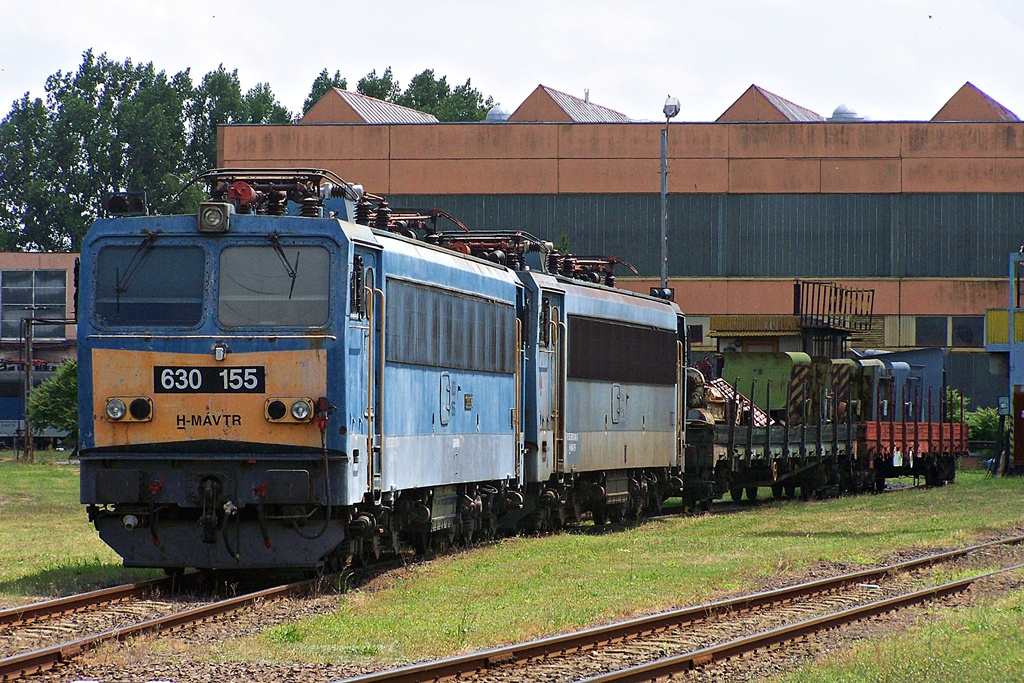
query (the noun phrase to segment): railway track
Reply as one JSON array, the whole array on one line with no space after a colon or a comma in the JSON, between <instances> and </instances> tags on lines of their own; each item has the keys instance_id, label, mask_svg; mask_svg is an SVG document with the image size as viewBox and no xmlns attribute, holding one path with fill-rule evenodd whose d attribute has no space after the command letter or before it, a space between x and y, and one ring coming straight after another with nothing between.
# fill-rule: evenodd
<instances>
[{"instance_id":1,"label":"railway track","mask_svg":"<svg viewBox=\"0 0 1024 683\"><path fill-rule=\"evenodd\" d=\"M157 579L112 587L55 599L0 610L0 629L13 627L70 613L93 609L108 604L170 591L174 585L174 579L169 578Z\"/></svg>"},{"instance_id":2,"label":"railway track","mask_svg":"<svg viewBox=\"0 0 1024 683\"><path fill-rule=\"evenodd\" d=\"M591 683L618 681L648 681L802 637L808 634L961 591L982 578L1013 569L1024 568L1024 563L966 579L918 591L906 573L962 558L1024 543L1024 536L1016 536L920 558L773 590L671 611L580 631L346 679L346 683L417 683L455 677L477 681L585 680Z\"/></svg>"},{"instance_id":3,"label":"railway track","mask_svg":"<svg viewBox=\"0 0 1024 683\"><path fill-rule=\"evenodd\" d=\"M105 642L120 641L140 635L177 628L223 615L260 601L314 591L334 576L303 580L277 586L182 609L179 604L158 601L138 608L137 612L150 612L150 617L138 619L130 618L128 625L119 626L82 635L77 625L73 624L54 629L57 634L75 632L75 637L47 646L21 651L0 658L0 681L19 680L60 665ZM43 620L53 620L58 616L87 611L97 611L100 607L147 596L162 588L169 588L171 579L161 579L148 582L117 587L11 609L0 612L0 635L14 639L18 634L17 629L22 629ZM155 617L151 616L153 612L167 612Z\"/></svg>"}]
</instances>

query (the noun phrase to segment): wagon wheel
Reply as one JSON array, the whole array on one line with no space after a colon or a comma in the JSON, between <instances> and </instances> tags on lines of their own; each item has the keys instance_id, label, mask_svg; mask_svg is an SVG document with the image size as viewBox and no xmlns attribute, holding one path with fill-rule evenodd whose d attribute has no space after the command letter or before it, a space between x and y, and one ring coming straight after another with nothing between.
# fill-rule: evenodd
<instances>
[{"instance_id":1,"label":"wagon wheel","mask_svg":"<svg viewBox=\"0 0 1024 683\"><path fill-rule=\"evenodd\" d=\"M758 487L754 486L746 487L746 495L748 500L752 502L757 499L758 491Z\"/></svg>"},{"instance_id":2,"label":"wagon wheel","mask_svg":"<svg viewBox=\"0 0 1024 683\"><path fill-rule=\"evenodd\" d=\"M785 488L783 484L773 484L771 488L773 498L777 500L782 498L784 494Z\"/></svg>"},{"instance_id":3,"label":"wagon wheel","mask_svg":"<svg viewBox=\"0 0 1024 683\"><path fill-rule=\"evenodd\" d=\"M730 497L733 502L740 502L742 498L743 491L743 487L737 487L729 489Z\"/></svg>"}]
</instances>

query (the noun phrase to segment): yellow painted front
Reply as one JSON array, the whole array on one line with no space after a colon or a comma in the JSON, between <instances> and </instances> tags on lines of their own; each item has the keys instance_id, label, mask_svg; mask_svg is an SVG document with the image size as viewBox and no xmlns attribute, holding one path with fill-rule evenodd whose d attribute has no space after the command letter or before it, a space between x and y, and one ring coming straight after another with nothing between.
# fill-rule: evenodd
<instances>
[{"instance_id":1,"label":"yellow painted front","mask_svg":"<svg viewBox=\"0 0 1024 683\"><path fill-rule=\"evenodd\" d=\"M326 395L326 352L322 350L280 351L249 353L231 353L219 362L209 355L93 349L93 418L96 447L120 446L214 439L285 445L321 447L321 435L315 421L300 424L272 423L266 419L264 408L267 397L316 399ZM265 366L265 393L158 393L154 391L154 366L208 366L218 368ZM152 421L111 423L105 417L105 404L110 397L147 396L153 399L154 407Z\"/></svg>"}]
</instances>

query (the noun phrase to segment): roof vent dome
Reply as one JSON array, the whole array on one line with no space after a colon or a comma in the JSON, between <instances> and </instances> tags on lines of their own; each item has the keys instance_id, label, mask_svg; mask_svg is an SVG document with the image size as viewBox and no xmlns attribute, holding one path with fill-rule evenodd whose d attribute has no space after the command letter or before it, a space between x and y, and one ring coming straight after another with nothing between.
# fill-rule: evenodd
<instances>
[{"instance_id":1,"label":"roof vent dome","mask_svg":"<svg viewBox=\"0 0 1024 683\"><path fill-rule=\"evenodd\" d=\"M494 105L488 112L485 118L485 122L490 123L501 123L507 121L510 116L510 113L499 105Z\"/></svg>"},{"instance_id":2,"label":"roof vent dome","mask_svg":"<svg viewBox=\"0 0 1024 683\"><path fill-rule=\"evenodd\" d=\"M828 120L841 122L850 121L861 121L866 120L864 116L860 115L853 109L845 104L840 104L834 111L832 115Z\"/></svg>"}]
</instances>

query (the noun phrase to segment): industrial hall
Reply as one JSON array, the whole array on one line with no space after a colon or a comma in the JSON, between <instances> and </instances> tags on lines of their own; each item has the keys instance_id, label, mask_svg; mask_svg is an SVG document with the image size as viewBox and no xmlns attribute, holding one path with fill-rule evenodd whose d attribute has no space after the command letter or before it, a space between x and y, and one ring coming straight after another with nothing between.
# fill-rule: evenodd
<instances>
[{"instance_id":1,"label":"industrial hall","mask_svg":"<svg viewBox=\"0 0 1024 683\"><path fill-rule=\"evenodd\" d=\"M480 123L439 123L430 115L339 89L329 90L296 125L222 125L217 133L219 167L302 167L327 169L373 193L387 196L392 206L442 209L473 229L523 231L564 246L578 256L616 256L634 266L617 270L618 286L646 293L659 286L662 263L661 182L666 177L667 288L687 317L694 352L807 350L807 292L822 287L854 297L856 306L838 311L850 324L840 330L844 347L862 350L947 349L947 383L971 398L970 408L994 406L1006 389L1005 379L992 373L985 347L985 310L1008 306L1007 257L1024 243L1024 127L1016 115L968 82L928 121L870 121L842 104L826 117L752 84L714 122L638 121L593 102L540 84L511 114L497 108ZM662 134L666 165L662 172Z\"/></svg>"}]
</instances>

